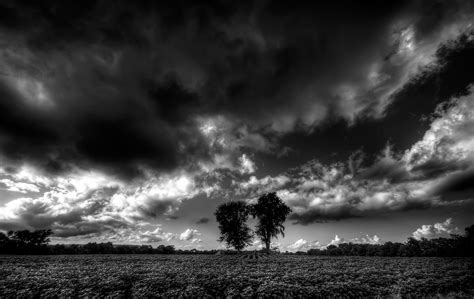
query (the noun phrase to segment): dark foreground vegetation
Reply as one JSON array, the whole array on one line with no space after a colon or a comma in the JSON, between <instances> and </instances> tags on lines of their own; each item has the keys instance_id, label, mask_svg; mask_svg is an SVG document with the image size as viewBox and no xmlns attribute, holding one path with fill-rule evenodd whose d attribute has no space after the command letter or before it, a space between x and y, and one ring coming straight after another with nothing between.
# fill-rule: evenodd
<instances>
[{"instance_id":1,"label":"dark foreground vegetation","mask_svg":"<svg viewBox=\"0 0 474 299\"><path fill-rule=\"evenodd\" d=\"M104 243L70 244L49 244L50 230L24 231L12 231L7 234L0 233L0 254L47 254L51 255L68 254L200 254L233 253L214 250L178 250L172 245L160 245L156 247L149 245L117 245L110 242ZM443 257L466 256L474 256L474 225L465 229L465 235L453 235L449 238L424 239L418 240L410 237L405 243L393 242L388 242L381 244L362 244L344 243L337 246L331 245L324 249L311 249L306 252L296 252L297 255L342 256L396 256L405 257L418 256L423 257L436 256Z\"/></svg>"},{"instance_id":2,"label":"dark foreground vegetation","mask_svg":"<svg viewBox=\"0 0 474 299\"><path fill-rule=\"evenodd\" d=\"M438 297L442 296L471 298L474 294L474 260L470 258L443 258L421 257L411 258L389 257L323 257L288 255L264 255L259 259L244 259L245 253L238 255L78 255L44 256L0 256L0 298L79 297L113 297L138 298L155 297L170 298L174 297L189 298L218 297L222 298L237 297L251 298L312 297L394 297L403 298Z\"/></svg>"}]
</instances>

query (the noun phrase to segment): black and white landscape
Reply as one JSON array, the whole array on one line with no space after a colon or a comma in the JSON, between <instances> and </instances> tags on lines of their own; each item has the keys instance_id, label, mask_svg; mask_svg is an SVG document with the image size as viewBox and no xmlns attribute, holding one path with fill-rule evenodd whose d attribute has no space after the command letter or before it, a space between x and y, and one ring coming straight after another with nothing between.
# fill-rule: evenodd
<instances>
[{"instance_id":1,"label":"black and white landscape","mask_svg":"<svg viewBox=\"0 0 474 299\"><path fill-rule=\"evenodd\" d=\"M474 2L466 0L374 1L202 1L48 0L44 1L0 0L0 297L388 297L474 297Z\"/></svg>"}]
</instances>

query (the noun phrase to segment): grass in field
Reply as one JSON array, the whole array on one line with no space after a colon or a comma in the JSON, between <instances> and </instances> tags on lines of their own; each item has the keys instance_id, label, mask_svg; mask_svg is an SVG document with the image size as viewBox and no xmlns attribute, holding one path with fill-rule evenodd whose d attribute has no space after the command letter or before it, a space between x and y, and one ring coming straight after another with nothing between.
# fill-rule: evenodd
<instances>
[{"instance_id":1,"label":"grass in field","mask_svg":"<svg viewBox=\"0 0 474 299\"><path fill-rule=\"evenodd\" d=\"M241 256L161 255L80 255L76 256L0 256L0 297L37 296L51 297L92 296L108 296L143 297L147 296L178 297L234 296L253 297L292 297L296 296L311 297L320 296L343 297L394 296L398 297L455 296L473 297L474 293L474 260L470 258L416 258L362 257L321 257L276 255L263 259L245 259Z\"/></svg>"}]
</instances>

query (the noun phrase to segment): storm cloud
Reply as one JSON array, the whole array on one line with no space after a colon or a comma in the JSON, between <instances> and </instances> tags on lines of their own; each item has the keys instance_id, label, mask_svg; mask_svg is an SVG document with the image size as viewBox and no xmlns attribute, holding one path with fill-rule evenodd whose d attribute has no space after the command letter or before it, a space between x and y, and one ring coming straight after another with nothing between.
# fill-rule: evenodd
<instances>
[{"instance_id":1,"label":"storm cloud","mask_svg":"<svg viewBox=\"0 0 474 299\"><path fill-rule=\"evenodd\" d=\"M142 174L144 167L165 171L215 160L212 154L219 150L210 146L200 128L200 124L216 117L222 117L232 124L226 135L251 134L236 128L247 125L264 143L273 134L301 129L308 130L332 117L340 117L351 123L362 117L381 117L392 100L391 95L408 81L411 73L430 63L438 45L465 31L472 8L469 2L427 4L423 2L406 4L356 3L349 2L330 5L293 6L275 2L237 5L216 1L206 5L111 2L107 1L88 1L79 5L69 2L55 1L45 4L18 1L1 5L5 15L0 24L3 43L0 59L2 70L1 86L1 154L14 163L31 162L49 172L63 172L75 167L96 168L128 178ZM225 157L235 163L237 157Z\"/></svg>"},{"instance_id":2,"label":"storm cloud","mask_svg":"<svg viewBox=\"0 0 474 299\"><path fill-rule=\"evenodd\" d=\"M210 200L202 205L209 208L220 199L241 199L252 201L265 192L276 191L293 209L292 224L306 225L465 202L472 198L474 117L472 99L474 43L472 24L474 6L470 1L381 1L315 3L210 1L205 3L138 1L2 1L0 5L0 195L9 196L1 202L0 229L52 228L58 238L90 237L149 242L179 240L182 234L165 231L157 222L175 219L174 223L207 224L213 212L200 210L190 219L181 219L180 207L201 196ZM196 230L189 228L181 239L201 241ZM313 246L301 237L293 248Z\"/></svg>"}]
</instances>

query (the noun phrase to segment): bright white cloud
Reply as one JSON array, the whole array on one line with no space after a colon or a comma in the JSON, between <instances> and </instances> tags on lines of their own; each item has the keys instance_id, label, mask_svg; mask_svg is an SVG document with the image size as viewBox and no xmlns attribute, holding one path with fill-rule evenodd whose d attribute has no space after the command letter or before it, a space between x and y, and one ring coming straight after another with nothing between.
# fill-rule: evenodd
<instances>
[{"instance_id":1,"label":"bright white cloud","mask_svg":"<svg viewBox=\"0 0 474 299\"><path fill-rule=\"evenodd\" d=\"M409 169L413 170L431 161L439 161L456 165L463 162L473 163L474 159L474 94L472 93L468 96L456 99L444 105L440 105L437 110L437 117L431 124L430 128L421 140L412 146L404 155L402 159L406 162Z\"/></svg>"},{"instance_id":2,"label":"bright white cloud","mask_svg":"<svg viewBox=\"0 0 474 299\"><path fill-rule=\"evenodd\" d=\"M358 237L351 239L348 241L336 234L334 238L327 245L323 245L318 241L309 242L304 239L299 239L291 244L286 246L287 250L292 252L301 251L307 251L311 249L325 249L331 245L338 246L341 244L345 243L366 244L370 244L374 245L383 243L382 241L376 234L372 237L366 235L362 237Z\"/></svg>"},{"instance_id":3,"label":"bright white cloud","mask_svg":"<svg viewBox=\"0 0 474 299\"><path fill-rule=\"evenodd\" d=\"M246 154L241 154L243 155L239 158L240 166L240 172L243 174L250 174L254 172L257 168L255 164Z\"/></svg>"},{"instance_id":4,"label":"bright white cloud","mask_svg":"<svg viewBox=\"0 0 474 299\"><path fill-rule=\"evenodd\" d=\"M153 230L143 230L142 227L159 218L171 216L176 212L183 201L208 191L209 187L204 184L197 184L193 174L183 172L166 175L155 175L149 172L146 178L127 184L99 172L87 171L77 171L53 178L43 179L30 174L35 172L30 170L26 171L21 170L12 174L0 173L7 178L1 180L10 189L16 188L24 192L41 191L38 196L21 198L10 201L0 207L0 229L29 229L52 228L57 237L71 237L75 235L85 237L95 237L100 233L115 238L120 241L148 241L170 240L174 235L163 232L160 228ZM191 242L201 242L197 238L193 238Z\"/></svg>"},{"instance_id":5,"label":"bright white cloud","mask_svg":"<svg viewBox=\"0 0 474 299\"><path fill-rule=\"evenodd\" d=\"M268 152L274 150L274 144L260 133L252 130L246 125L242 124L237 124L234 120L226 118L222 116L217 116L213 117L200 117L196 120L200 131L207 142L212 154L210 161L200 161L199 165L203 171L210 172L216 169L227 169L238 172L242 174L249 174L254 172L257 168L254 161L251 160L248 154L242 153L242 149L251 149L256 152Z\"/></svg>"},{"instance_id":6,"label":"bright white cloud","mask_svg":"<svg viewBox=\"0 0 474 299\"><path fill-rule=\"evenodd\" d=\"M342 238L337 235L335 235L334 239L329 242L326 246L326 247L332 245L337 246L343 243L345 243L345 242L344 238Z\"/></svg>"},{"instance_id":7,"label":"bright white cloud","mask_svg":"<svg viewBox=\"0 0 474 299\"><path fill-rule=\"evenodd\" d=\"M370 244L374 245L382 243L382 240L376 235L375 235L372 237L371 237L367 234L363 237L357 237L350 240L351 243L362 244Z\"/></svg>"},{"instance_id":8,"label":"bright white cloud","mask_svg":"<svg viewBox=\"0 0 474 299\"><path fill-rule=\"evenodd\" d=\"M165 232L159 225L153 230L147 230L143 231L140 225L123 228L119 228L112 230L109 232L99 232L97 239L103 241L110 241L122 243L141 243L164 242L168 242L176 238L176 234Z\"/></svg>"},{"instance_id":9,"label":"bright white cloud","mask_svg":"<svg viewBox=\"0 0 474 299\"><path fill-rule=\"evenodd\" d=\"M236 192L240 194L250 193L255 195L259 195L263 193L277 190L281 188L286 184L290 182L290 178L284 175L279 175L275 177L270 176L266 176L260 179L255 176L251 176L247 181L240 182L234 181L233 183L237 188Z\"/></svg>"},{"instance_id":10,"label":"bright white cloud","mask_svg":"<svg viewBox=\"0 0 474 299\"><path fill-rule=\"evenodd\" d=\"M286 247L288 251L296 252L297 251L306 251L312 249L318 249L322 248L321 243L320 245L319 241L309 242L307 240L303 239L300 239L291 244Z\"/></svg>"},{"instance_id":11,"label":"bright white cloud","mask_svg":"<svg viewBox=\"0 0 474 299\"><path fill-rule=\"evenodd\" d=\"M263 248L264 246L260 239L254 239L251 245L250 244L250 248L259 250Z\"/></svg>"},{"instance_id":12,"label":"bright white cloud","mask_svg":"<svg viewBox=\"0 0 474 299\"><path fill-rule=\"evenodd\" d=\"M34 193L40 192L40 188L37 185L29 183L20 182L16 182L9 179L2 179L1 181L0 179L0 184L4 185L6 190L14 192L26 193L29 192L36 192Z\"/></svg>"},{"instance_id":13,"label":"bright white cloud","mask_svg":"<svg viewBox=\"0 0 474 299\"><path fill-rule=\"evenodd\" d=\"M433 224L423 225L414 232L413 233L413 237L416 239L428 238L445 237L450 235L448 234L455 234L459 232L459 229L452 224L452 218L448 218L443 222Z\"/></svg>"},{"instance_id":14,"label":"bright white cloud","mask_svg":"<svg viewBox=\"0 0 474 299\"><path fill-rule=\"evenodd\" d=\"M196 238L202 234L196 229L187 228L186 230L179 235L179 240L184 241L189 241L193 243L198 243L202 241L200 240L202 239Z\"/></svg>"},{"instance_id":15,"label":"bright white cloud","mask_svg":"<svg viewBox=\"0 0 474 299\"><path fill-rule=\"evenodd\" d=\"M55 180L44 175L38 171L34 167L23 165L14 170L13 172L7 172L4 168L0 167L0 177L4 177L16 183L25 183L32 184L38 186L47 186L51 185ZM8 164L0 159L0 163L4 165L4 164Z\"/></svg>"}]
</instances>

